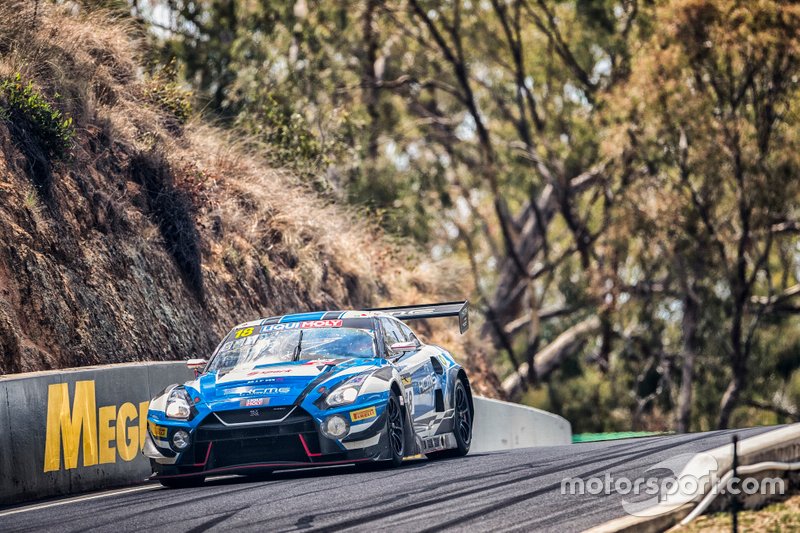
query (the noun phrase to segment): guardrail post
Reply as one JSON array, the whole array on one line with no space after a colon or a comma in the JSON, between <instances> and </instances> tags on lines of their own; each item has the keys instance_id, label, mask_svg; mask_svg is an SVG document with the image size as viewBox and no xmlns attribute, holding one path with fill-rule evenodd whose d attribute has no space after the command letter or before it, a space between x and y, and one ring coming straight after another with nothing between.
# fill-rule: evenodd
<instances>
[{"instance_id":1,"label":"guardrail post","mask_svg":"<svg viewBox=\"0 0 800 533\"><path fill-rule=\"evenodd\" d=\"M732 440L733 447L732 470L732 479L738 486L742 486L738 479L737 473L738 465L738 435L733 435ZM731 492L731 500L730 504L732 517L732 533L738 533L738 512L739 500L737 495Z\"/></svg>"}]
</instances>

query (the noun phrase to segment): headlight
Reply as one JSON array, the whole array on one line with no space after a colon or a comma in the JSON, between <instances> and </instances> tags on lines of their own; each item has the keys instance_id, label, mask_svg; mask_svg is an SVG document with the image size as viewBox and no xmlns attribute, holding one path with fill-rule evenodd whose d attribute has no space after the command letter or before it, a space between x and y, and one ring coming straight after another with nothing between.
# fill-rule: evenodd
<instances>
[{"instance_id":1,"label":"headlight","mask_svg":"<svg viewBox=\"0 0 800 533\"><path fill-rule=\"evenodd\" d=\"M181 388L175 388L170 394L167 402L167 406L165 411L167 418L187 420L191 417L191 400L185 390Z\"/></svg>"},{"instance_id":2,"label":"headlight","mask_svg":"<svg viewBox=\"0 0 800 533\"><path fill-rule=\"evenodd\" d=\"M325 403L330 407L345 405L353 403L358 396L360 389L367 377L367 374L361 374L347 380L334 389L325 399Z\"/></svg>"}]
</instances>

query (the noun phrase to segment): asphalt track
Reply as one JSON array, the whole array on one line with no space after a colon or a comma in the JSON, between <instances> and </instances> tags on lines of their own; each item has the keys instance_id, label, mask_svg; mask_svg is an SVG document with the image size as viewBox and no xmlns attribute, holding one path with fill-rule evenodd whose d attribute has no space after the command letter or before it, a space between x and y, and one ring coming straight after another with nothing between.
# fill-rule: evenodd
<instances>
[{"instance_id":1,"label":"asphalt track","mask_svg":"<svg viewBox=\"0 0 800 533\"><path fill-rule=\"evenodd\" d=\"M471 531L580 531L625 514L621 494L561 495L561 480L566 477L603 477L608 471L614 478L646 476L645 471L660 461L676 457L687 460L692 454L730 443L734 432L742 438L763 432L770 428L748 429L621 440L470 455L463 458L437 461L411 460L398 469L363 472L346 467L276 473L264 480L233 477L210 479L203 487L171 491L154 484L39 503L0 511L0 531L141 531L192 532L237 530L248 531L373 531L377 530L414 531L464 530Z\"/></svg>"}]
</instances>

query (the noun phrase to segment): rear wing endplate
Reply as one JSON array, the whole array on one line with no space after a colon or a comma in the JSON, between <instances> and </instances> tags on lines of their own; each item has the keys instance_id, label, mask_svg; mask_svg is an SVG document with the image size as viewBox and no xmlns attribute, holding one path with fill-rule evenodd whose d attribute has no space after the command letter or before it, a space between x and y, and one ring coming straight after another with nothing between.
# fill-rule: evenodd
<instances>
[{"instance_id":1,"label":"rear wing endplate","mask_svg":"<svg viewBox=\"0 0 800 533\"><path fill-rule=\"evenodd\" d=\"M386 313L400 320L411 320L457 316L459 320L459 326L461 335L469 328L469 316L468 318L469 305L469 301L451 302L403 306L365 309L367 311L376 311Z\"/></svg>"}]
</instances>

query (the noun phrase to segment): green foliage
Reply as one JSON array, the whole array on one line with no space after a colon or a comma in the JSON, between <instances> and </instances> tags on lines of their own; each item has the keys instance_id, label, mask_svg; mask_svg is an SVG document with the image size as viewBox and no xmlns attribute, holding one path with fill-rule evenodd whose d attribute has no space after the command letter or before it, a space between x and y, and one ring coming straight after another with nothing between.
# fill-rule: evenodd
<instances>
[{"instance_id":1,"label":"green foliage","mask_svg":"<svg viewBox=\"0 0 800 533\"><path fill-rule=\"evenodd\" d=\"M413 238L436 255L468 252L484 310L490 305L501 326L516 326L497 354L512 346L518 359L532 344L544 349L583 316L602 315L604 328L588 337L525 397L526 401L563 413L581 430L669 429L675 422L690 352L695 355L689 418L692 429L710 429L730 418L730 406L739 401L736 423L764 419L746 402L774 403L800 366L796 343L782 345L774 339L797 327L798 261L796 242L800 193L800 124L797 94L800 75L800 9L777 1L671 0L641 3L609 0L465 2L398 0L343 3L198 0L168 3L177 22L174 33L158 43L163 58L175 57L204 105L226 124L239 126L259 140L272 162L293 168L312 182L330 184L342 198L372 211L390 232ZM736 397L724 410L720 401L735 384ZM535 320L538 310L563 311ZM510 257L508 240L523 258Z\"/></svg>"},{"instance_id":2,"label":"green foliage","mask_svg":"<svg viewBox=\"0 0 800 533\"><path fill-rule=\"evenodd\" d=\"M171 115L181 124L185 124L191 116L193 111L192 101L193 97L192 91L186 89L179 83L175 79L175 72L168 66L146 81L144 91L144 95L146 99Z\"/></svg>"},{"instance_id":3,"label":"green foliage","mask_svg":"<svg viewBox=\"0 0 800 533\"><path fill-rule=\"evenodd\" d=\"M270 146L269 158L273 161L282 165L302 166L307 163L313 165L324 160L322 145L312 132L305 118L288 103L278 100L274 94L268 93L262 99L263 103L255 110L242 116L238 124Z\"/></svg>"},{"instance_id":4,"label":"green foliage","mask_svg":"<svg viewBox=\"0 0 800 533\"><path fill-rule=\"evenodd\" d=\"M24 83L20 73L16 73L13 77L4 79L0 85L0 118L8 122L13 123L14 127L24 129L29 135L32 141L37 143L47 156L62 159L67 158L70 152L75 134L72 118L63 116L61 112L57 109L34 87L32 82Z\"/></svg>"}]
</instances>

